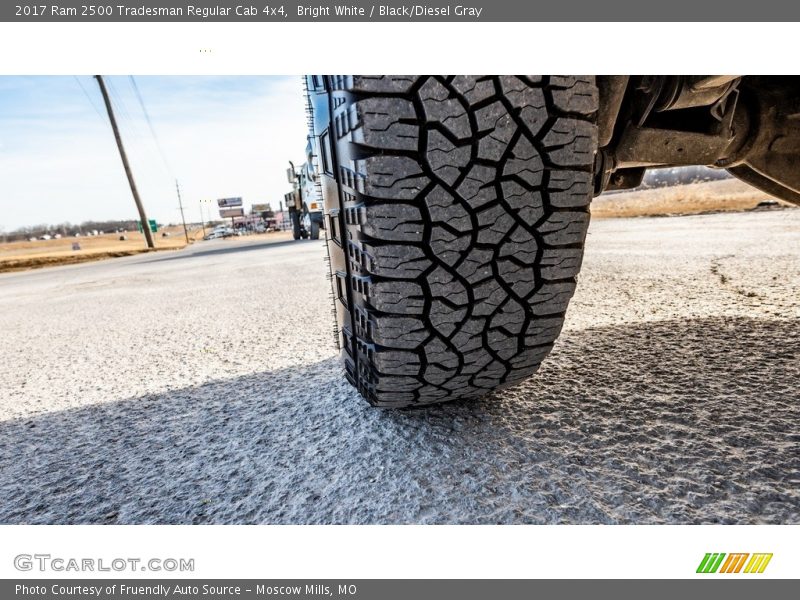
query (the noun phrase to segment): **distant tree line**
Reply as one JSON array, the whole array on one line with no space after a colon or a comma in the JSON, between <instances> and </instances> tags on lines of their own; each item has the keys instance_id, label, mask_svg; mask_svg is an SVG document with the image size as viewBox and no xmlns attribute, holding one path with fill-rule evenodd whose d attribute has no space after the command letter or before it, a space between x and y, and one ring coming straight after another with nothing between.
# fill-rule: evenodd
<instances>
[{"instance_id":1,"label":"distant tree line","mask_svg":"<svg viewBox=\"0 0 800 600\"><path fill-rule=\"evenodd\" d=\"M76 234L85 235L94 231L107 233L121 231L137 231L137 220L108 220L106 221L85 221L79 224L74 224L67 222L56 224L42 224L22 227L10 232L0 232L0 239L7 242L26 240L30 238L37 238L47 234L51 236L59 234L63 237L72 237Z\"/></svg>"}]
</instances>

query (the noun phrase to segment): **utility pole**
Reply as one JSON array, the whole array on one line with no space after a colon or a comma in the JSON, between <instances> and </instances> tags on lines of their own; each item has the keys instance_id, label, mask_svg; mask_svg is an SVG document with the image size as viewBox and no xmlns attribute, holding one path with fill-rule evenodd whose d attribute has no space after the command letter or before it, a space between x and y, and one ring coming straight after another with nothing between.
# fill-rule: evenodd
<instances>
[{"instance_id":1,"label":"utility pole","mask_svg":"<svg viewBox=\"0 0 800 600\"><path fill-rule=\"evenodd\" d=\"M186 224L184 214L181 197L179 185L176 178L176 186L177 194L179 202L179 206L181 214L183 227L186 241L187 245L190 243Z\"/></svg>"},{"instance_id":2,"label":"utility pole","mask_svg":"<svg viewBox=\"0 0 800 600\"><path fill-rule=\"evenodd\" d=\"M201 198L200 203L201 223L202 228L203 232L204 239L206 235L206 231L204 218L203 203L204 202Z\"/></svg>"},{"instance_id":3,"label":"utility pole","mask_svg":"<svg viewBox=\"0 0 800 600\"><path fill-rule=\"evenodd\" d=\"M140 218L148 249L153 249L155 246L150 226L133 177L114 114L110 99L102 75L96 75L95 77L98 83L110 121L123 165Z\"/></svg>"}]
</instances>

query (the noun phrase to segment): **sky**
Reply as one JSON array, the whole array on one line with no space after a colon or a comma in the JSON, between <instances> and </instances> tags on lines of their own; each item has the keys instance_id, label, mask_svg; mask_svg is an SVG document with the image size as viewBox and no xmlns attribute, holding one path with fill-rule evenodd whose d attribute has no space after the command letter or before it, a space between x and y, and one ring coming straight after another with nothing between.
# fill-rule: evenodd
<instances>
[{"instance_id":1,"label":"sky","mask_svg":"<svg viewBox=\"0 0 800 600\"><path fill-rule=\"evenodd\" d=\"M268 202L276 209L290 187L285 177L289 159L301 164L304 159L307 130L301 77L184 77L112 76L105 78L142 201L149 218L164 223L181 222L174 180L179 180L187 223L200 221L200 201L242 195L246 209L250 204ZM113 219L139 219L96 80L92 76L22 77L0 76L0 230L11 231L22 226ZM215 202L204 205L204 218L218 217ZM137 87L154 131L153 135L135 91Z\"/></svg>"}]
</instances>

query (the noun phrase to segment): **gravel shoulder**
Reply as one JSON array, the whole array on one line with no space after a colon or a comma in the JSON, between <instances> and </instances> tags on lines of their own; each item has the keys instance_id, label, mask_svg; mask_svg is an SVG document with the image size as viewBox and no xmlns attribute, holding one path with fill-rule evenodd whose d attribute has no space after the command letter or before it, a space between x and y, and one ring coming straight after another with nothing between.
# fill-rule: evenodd
<instances>
[{"instance_id":1,"label":"gravel shoulder","mask_svg":"<svg viewBox=\"0 0 800 600\"><path fill-rule=\"evenodd\" d=\"M369 408L345 382L335 354L322 243L241 244L212 241L183 251L0 276L0 324L5 350L0 367L0 523L800 523L800 404L797 391L800 364L800 210L677 217L597 220L591 225L583 270L562 336L537 375L518 386L476 401L455 403L422 410L384 411Z\"/></svg>"}]
</instances>

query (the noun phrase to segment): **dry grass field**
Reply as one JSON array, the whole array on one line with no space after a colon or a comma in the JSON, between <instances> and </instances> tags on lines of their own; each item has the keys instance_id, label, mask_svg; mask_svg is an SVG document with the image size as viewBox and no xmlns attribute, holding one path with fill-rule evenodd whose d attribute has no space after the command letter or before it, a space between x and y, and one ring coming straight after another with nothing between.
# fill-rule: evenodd
<instances>
[{"instance_id":1,"label":"dry grass field","mask_svg":"<svg viewBox=\"0 0 800 600\"><path fill-rule=\"evenodd\" d=\"M11 242L0 245L0 272L15 271L48 266L70 264L115 257L127 256L147 251L144 234L136 232L127 232L125 241L119 239L122 234L116 233L96 236L68 237L59 239ZM164 250L175 250L187 246L182 227L167 227L154 234L157 251ZM202 229L197 229L189 232L191 243L202 238ZM73 243L80 244L80 250L73 250ZM162 232L167 232L169 236L163 237Z\"/></svg>"},{"instance_id":2,"label":"dry grass field","mask_svg":"<svg viewBox=\"0 0 800 600\"><path fill-rule=\"evenodd\" d=\"M736 179L730 179L627 192L607 194L594 199L591 205L592 218L609 218L686 215L750 210L756 207L760 202L776 200L770 196ZM783 206L794 206L777 201Z\"/></svg>"}]
</instances>

